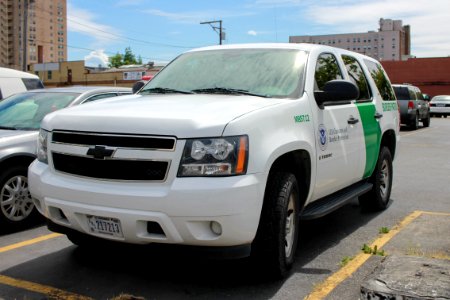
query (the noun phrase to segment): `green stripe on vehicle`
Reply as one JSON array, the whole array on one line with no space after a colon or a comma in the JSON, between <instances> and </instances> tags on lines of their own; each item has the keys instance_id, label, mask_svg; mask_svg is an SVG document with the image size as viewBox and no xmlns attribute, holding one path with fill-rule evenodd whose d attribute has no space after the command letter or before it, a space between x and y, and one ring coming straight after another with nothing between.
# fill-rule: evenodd
<instances>
[{"instance_id":1,"label":"green stripe on vehicle","mask_svg":"<svg viewBox=\"0 0 450 300\"><path fill-rule=\"evenodd\" d=\"M366 161L364 173L363 178L366 178L372 175L376 165L380 148L381 136L381 129L379 123L375 117L376 109L374 103L357 103L356 105L359 111L360 117L362 121L363 128L365 141L366 151Z\"/></svg>"}]
</instances>

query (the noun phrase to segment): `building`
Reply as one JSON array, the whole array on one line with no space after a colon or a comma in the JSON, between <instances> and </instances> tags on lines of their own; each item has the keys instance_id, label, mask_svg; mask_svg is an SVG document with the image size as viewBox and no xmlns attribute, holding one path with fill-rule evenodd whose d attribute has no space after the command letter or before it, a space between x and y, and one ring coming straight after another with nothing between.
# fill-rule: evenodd
<instances>
[{"instance_id":1,"label":"building","mask_svg":"<svg viewBox=\"0 0 450 300\"><path fill-rule=\"evenodd\" d=\"M67 60L67 9L66 0L0 0L0 66L20 70L29 71L31 64L47 62L59 62Z\"/></svg>"},{"instance_id":2,"label":"building","mask_svg":"<svg viewBox=\"0 0 450 300\"><path fill-rule=\"evenodd\" d=\"M382 64L392 83L400 84L405 83L411 84L420 88L422 92L427 94L431 97L438 95L450 95L450 57L438 57L434 58L411 58L405 61L383 61Z\"/></svg>"},{"instance_id":3,"label":"building","mask_svg":"<svg viewBox=\"0 0 450 300\"><path fill-rule=\"evenodd\" d=\"M352 33L325 35L309 36L289 36L289 43L309 43L326 45L354 51L374 58L380 61L395 61L404 60L410 57L410 25L402 26L402 20L380 19L378 31L369 31L365 33Z\"/></svg>"},{"instance_id":4,"label":"building","mask_svg":"<svg viewBox=\"0 0 450 300\"><path fill-rule=\"evenodd\" d=\"M122 67L109 69L89 67L85 66L84 59L80 61L66 61L60 62L35 64L31 65L30 71L39 76L46 87L56 87L76 85L82 85L86 86L91 85L114 86L132 87L135 82L139 80L145 75L155 75L159 70L163 68L165 64L155 64L122 66Z\"/></svg>"}]
</instances>

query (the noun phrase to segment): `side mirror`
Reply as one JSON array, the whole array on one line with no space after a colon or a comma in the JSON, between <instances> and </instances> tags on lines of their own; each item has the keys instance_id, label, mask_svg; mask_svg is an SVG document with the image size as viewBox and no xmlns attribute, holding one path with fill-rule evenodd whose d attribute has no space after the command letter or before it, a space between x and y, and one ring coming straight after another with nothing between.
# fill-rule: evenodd
<instances>
[{"instance_id":1,"label":"side mirror","mask_svg":"<svg viewBox=\"0 0 450 300\"><path fill-rule=\"evenodd\" d=\"M431 100L429 95L427 94L423 94L423 98L424 100L429 102Z\"/></svg>"},{"instance_id":2,"label":"side mirror","mask_svg":"<svg viewBox=\"0 0 450 300\"><path fill-rule=\"evenodd\" d=\"M334 102L356 100L359 96L359 90L357 86L353 83L349 81L345 80L332 80L325 83L322 91L315 91L314 94L316 101L321 109L323 105L326 102Z\"/></svg>"},{"instance_id":3,"label":"side mirror","mask_svg":"<svg viewBox=\"0 0 450 300\"><path fill-rule=\"evenodd\" d=\"M132 93L134 94L138 92L145 84L145 82L141 80L142 81L139 81L135 83L134 84L132 88Z\"/></svg>"}]
</instances>

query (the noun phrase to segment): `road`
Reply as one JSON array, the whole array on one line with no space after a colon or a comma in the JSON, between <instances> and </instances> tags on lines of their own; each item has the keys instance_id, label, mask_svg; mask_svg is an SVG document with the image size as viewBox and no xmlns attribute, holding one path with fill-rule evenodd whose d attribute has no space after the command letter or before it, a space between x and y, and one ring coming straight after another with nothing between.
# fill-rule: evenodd
<instances>
[{"instance_id":1,"label":"road","mask_svg":"<svg viewBox=\"0 0 450 300\"><path fill-rule=\"evenodd\" d=\"M430 128L421 128L416 131L402 130L396 158L394 164L394 182L390 208L380 213L361 212L357 200L321 219L301 223L299 248L296 253L296 262L288 279L275 281L264 278L251 268L248 260L208 260L192 256L182 251L143 247L120 247L80 249L74 246L63 236L46 236L51 233L42 226L21 232L0 234L0 299L83 299L82 297L97 299L110 299L122 295L121 299L126 299L125 294L148 299L302 299L322 286L325 280L340 270L341 261L359 255L363 244L369 244L379 237L380 227L392 228L415 210L450 214L450 119L432 119ZM377 262L375 258L366 262L342 279L346 283L330 288L324 299L358 299L359 285ZM34 240L43 237L49 238L45 240ZM450 222L448 217L444 222Z\"/></svg>"}]
</instances>

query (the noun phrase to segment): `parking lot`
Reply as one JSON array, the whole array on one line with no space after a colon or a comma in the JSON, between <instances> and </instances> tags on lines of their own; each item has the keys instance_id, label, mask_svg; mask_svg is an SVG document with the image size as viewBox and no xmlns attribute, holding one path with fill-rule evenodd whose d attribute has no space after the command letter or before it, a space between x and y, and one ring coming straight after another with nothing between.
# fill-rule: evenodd
<instances>
[{"instance_id":1,"label":"parking lot","mask_svg":"<svg viewBox=\"0 0 450 300\"><path fill-rule=\"evenodd\" d=\"M414 131L406 129L402 130L396 158L394 164L394 183L390 208L380 213L367 213L360 210L357 200L321 219L302 222L296 262L290 276L286 280L276 281L262 277L253 265L247 260L209 260L181 248L121 246L79 249L63 236L52 233L42 226L14 233L3 230L0 234L0 299L112 299L116 297L127 299L126 295L132 295L138 299L200 299L312 299L358 299L360 283L384 257L378 256L362 255L361 247L365 244L385 247L387 255L398 252L405 255L434 256L445 259L450 259L450 237L447 233L450 222L450 186L449 182L450 162L450 119L432 118L430 128L420 128ZM418 240L414 238L419 232L416 228L425 228ZM388 228L390 233L380 234L380 228ZM435 232L436 239L426 232Z\"/></svg>"}]
</instances>

